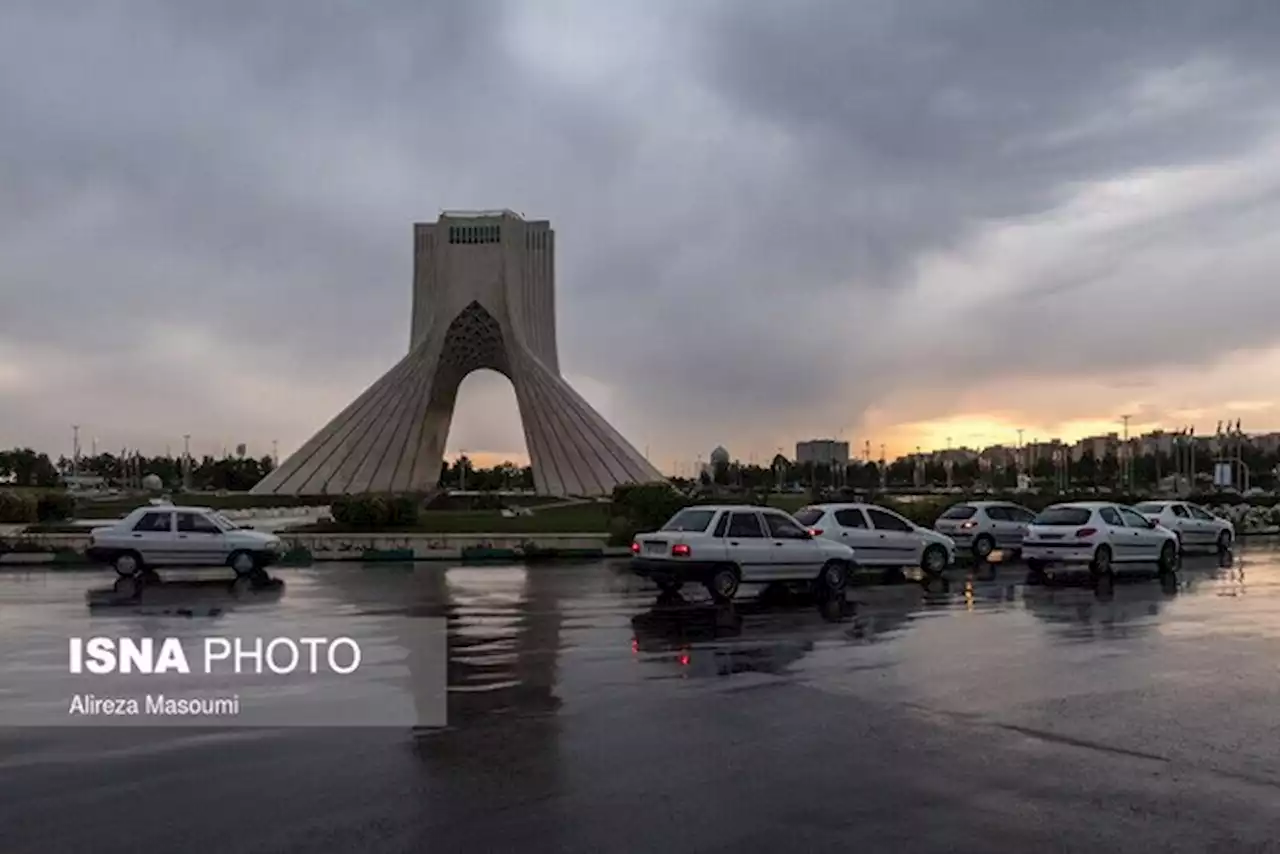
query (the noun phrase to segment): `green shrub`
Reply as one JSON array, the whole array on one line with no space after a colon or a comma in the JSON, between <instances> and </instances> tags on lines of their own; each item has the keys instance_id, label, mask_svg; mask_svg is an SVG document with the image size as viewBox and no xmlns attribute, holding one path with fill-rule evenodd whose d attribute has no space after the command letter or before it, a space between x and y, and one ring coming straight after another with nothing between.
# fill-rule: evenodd
<instances>
[{"instance_id":1,"label":"green shrub","mask_svg":"<svg viewBox=\"0 0 1280 854\"><path fill-rule=\"evenodd\" d=\"M635 523L628 518L619 516L611 519L608 529L609 534L608 541L609 546L629 546L638 532Z\"/></svg>"},{"instance_id":2,"label":"green shrub","mask_svg":"<svg viewBox=\"0 0 1280 854\"><path fill-rule=\"evenodd\" d=\"M381 528L414 526L420 519L420 499L414 495L362 495L337 496L330 503L330 509L335 522L345 527L360 530L375 530Z\"/></svg>"},{"instance_id":3,"label":"green shrub","mask_svg":"<svg viewBox=\"0 0 1280 854\"><path fill-rule=\"evenodd\" d=\"M33 523L38 521L36 499L30 496L12 492L0 492L0 523Z\"/></svg>"},{"instance_id":4,"label":"green shrub","mask_svg":"<svg viewBox=\"0 0 1280 854\"><path fill-rule=\"evenodd\" d=\"M419 521L421 504L418 497L413 495L396 495L386 497L387 515L387 525L395 527L415 526Z\"/></svg>"},{"instance_id":5,"label":"green shrub","mask_svg":"<svg viewBox=\"0 0 1280 854\"><path fill-rule=\"evenodd\" d=\"M72 518L75 512L75 500L70 494L63 492L51 492L43 495L38 499L36 507L37 521L42 522L62 521Z\"/></svg>"},{"instance_id":6,"label":"green shrub","mask_svg":"<svg viewBox=\"0 0 1280 854\"><path fill-rule=\"evenodd\" d=\"M651 483L649 484L625 484L615 487L612 499L614 508L619 511L634 524L637 530L651 531L661 527L677 512L690 503L689 499L678 492L667 483Z\"/></svg>"}]
</instances>

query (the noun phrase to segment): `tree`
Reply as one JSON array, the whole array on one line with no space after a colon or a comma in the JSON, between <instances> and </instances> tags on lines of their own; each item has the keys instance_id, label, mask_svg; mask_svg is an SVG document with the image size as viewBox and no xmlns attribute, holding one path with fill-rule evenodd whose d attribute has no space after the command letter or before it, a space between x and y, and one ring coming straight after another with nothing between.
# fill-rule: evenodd
<instances>
[{"instance_id":1,"label":"tree","mask_svg":"<svg viewBox=\"0 0 1280 854\"><path fill-rule=\"evenodd\" d=\"M1035 462L1032 468L1032 476L1038 480L1052 480L1055 475L1055 467L1053 461L1047 457L1041 456Z\"/></svg>"}]
</instances>

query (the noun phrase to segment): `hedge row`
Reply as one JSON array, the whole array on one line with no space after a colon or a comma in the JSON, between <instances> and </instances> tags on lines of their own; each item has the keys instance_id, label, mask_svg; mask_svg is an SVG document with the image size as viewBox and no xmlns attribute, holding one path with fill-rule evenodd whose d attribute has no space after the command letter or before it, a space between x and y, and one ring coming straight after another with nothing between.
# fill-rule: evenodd
<instances>
[{"instance_id":1,"label":"hedge row","mask_svg":"<svg viewBox=\"0 0 1280 854\"><path fill-rule=\"evenodd\" d=\"M54 492L41 493L38 497L32 495L2 490L0 494L0 523L13 524L60 521L71 518L74 514L75 506L74 500L68 493Z\"/></svg>"},{"instance_id":2,"label":"hedge row","mask_svg":"<svg viewBox=\"0 0 1280 854\"><path fill-rule=\"evenodd\" d=\"M331 514L336 523L355 530L374 530L388 528L412 527L420 521L422 501L418 495L351 495L334 497L330 503Z\"/></svg>"}]
</instances>

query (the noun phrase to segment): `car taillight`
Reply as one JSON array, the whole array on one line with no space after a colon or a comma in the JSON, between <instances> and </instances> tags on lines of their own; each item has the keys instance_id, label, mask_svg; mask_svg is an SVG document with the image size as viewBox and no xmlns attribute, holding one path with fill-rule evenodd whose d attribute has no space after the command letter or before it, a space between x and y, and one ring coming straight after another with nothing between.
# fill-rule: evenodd
<instances>
[{"instance_id":1,"label":"car taillight","mask_svg":"<svg viewBox=\"0 0 1280 854\"><path fill-rule=\"evenodd\" d=\"M823 534L823 529L813 528L809 528L808 533L812 536L819 536Z\"/></svg>"},{"instance_id":2,"label":"car taillight","mask_svg":"<svg viewBox=\"0 0 1280 854\"><path fill-rule=\"evenodd\" d=\"M1090 527L1082 528L1076 531L1075 536L1078 538L1087 538L1097 533L1097 529Z\"/></svg>"},{"instance_id":3,"label":"car taillight","mask_svg":"<svg viewBox=\"0 0 1280 854\"><path fill-rule=\"evenodd\" d=\"M671 555L674 557L688 557L691 552L690 547L686 544L674 544L671 549Z\"/></svg>"},{"instance_id":4,"label":"car taillight","mask_svg":"<svg viewBox=\"0 0 1280 854\"><path fill-rule=\"evenodd\" d=\"M634 540L630 547L633 554L638 554L640 551L640 544Z\"/></svg>"}]
</instances>

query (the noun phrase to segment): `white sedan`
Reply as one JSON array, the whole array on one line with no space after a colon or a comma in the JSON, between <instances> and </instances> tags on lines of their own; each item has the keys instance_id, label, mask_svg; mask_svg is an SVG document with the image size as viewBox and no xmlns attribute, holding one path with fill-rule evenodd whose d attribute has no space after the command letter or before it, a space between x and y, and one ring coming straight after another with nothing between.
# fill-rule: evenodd
<instances>
[{"instance_id":1,"label":"white sedan","mask_svg":"<svg viewBox=\"0 0 1280 854\"><path fill-rule=\"evenodd\" d=\"M1146 518L1175 533L1181 547L1200 546L1214 548L1221 554L1231 549L1235 536L1234 526L1231 521L1215 516L1197 505L1180 501L1154 501L1137 504L1134 508Z\"/></svg>"},{"instance_id":2,"label":"white sedan","mask_svg":"<svg viewBox=\"0 0 1280 854\"><path fill-rule=\"evenodd\" d=\"M915 524L887 508L865 503L813 504L795 513L796 520L807 527L813 535L836 541L852 547L857 555L858 564L864 566L920 566L925 574L937 575L955 562L956 545L950 537Z\"/></svg>"},{"instance_id":3,"label":"white sedan","mask_svg":"<svg viewBox=\"0 0 1280 854\"><path fill-rule=\"evenodd\" d=\"M802 583L834 594L842 591L855 564L855 553L849 547L815 537L791 516L775 508L740 505L720 506L693 506L682 509L657 532L638 534L632 544L631 571L656 583L663 592L676 592L687 582L702 583L716 601L732 601L741 584Z\"/></svg>"},{"instance_id":4,"label":"white sedan","mask_svg":"<svg viewBox=\"0 0 1280 854\"><path fill-rule=\"evenodd\" d=\"M1148 520L1134 508L1105 502L1077 502L1050 506L1040 513L1028 528L1022 547L1022 557L1033 572L1040 572L1050 564L1086 565L1095 577L1113 575L1116 566L1140 563L1155 563L1162 574L1175 571L1178 559L1178 542L1174 533Z\"/></svg>"}]
</instances>

